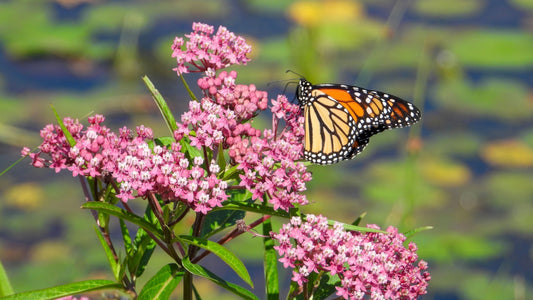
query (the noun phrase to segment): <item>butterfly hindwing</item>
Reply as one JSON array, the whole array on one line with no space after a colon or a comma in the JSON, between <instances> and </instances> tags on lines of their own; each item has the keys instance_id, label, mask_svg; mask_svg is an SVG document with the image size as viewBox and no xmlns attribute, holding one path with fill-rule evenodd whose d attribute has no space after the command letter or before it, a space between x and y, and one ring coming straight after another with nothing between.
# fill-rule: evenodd
<instances>
[{"instance_id":1,"label":"butterfly hindwing","mask_svg":"<svg viewBox=\"0 0 533 300\"><path fill-rule=\"evenodd\" d=\"M316 164L330 164L354 157L364 149L371 136L388 129L409 126L417 122L420 118L420 111L412 104L395 96L377 91L367 90L359 87L339 84L327 84L313 85L301 78L296 95L304 112L305 128L304 158Z\"/></svg>"}]
</instances>

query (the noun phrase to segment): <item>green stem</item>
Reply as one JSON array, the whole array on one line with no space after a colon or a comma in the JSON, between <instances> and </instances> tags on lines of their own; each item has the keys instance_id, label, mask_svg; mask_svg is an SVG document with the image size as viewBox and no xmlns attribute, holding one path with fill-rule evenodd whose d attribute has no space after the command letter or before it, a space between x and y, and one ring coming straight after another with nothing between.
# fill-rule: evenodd
<instances>
[{"instance_id":1,"label":"green stem","mask_svg":"<svg viewBox=\"0 0 533 300\"><path fill-rule=\"evenodd\" d=\"M193 292L193 276L190 272L186 271L185 272L183 280L183 299L186 300L192 300Z\"/></svg>"},{"instance_id":2,"label":"green stem","mask_svg":"<svg viewBox=\"0 0 533 300\"><path fill-rule=\"evenodd\" d=\"M178 77L182 78L181 79L186 89L189 94L189 95L193 101L194 100L197 101L197 98L196 97L189 87L186 81L185 80L183 75L182 75Z\"/></svg>"}]
</instances>

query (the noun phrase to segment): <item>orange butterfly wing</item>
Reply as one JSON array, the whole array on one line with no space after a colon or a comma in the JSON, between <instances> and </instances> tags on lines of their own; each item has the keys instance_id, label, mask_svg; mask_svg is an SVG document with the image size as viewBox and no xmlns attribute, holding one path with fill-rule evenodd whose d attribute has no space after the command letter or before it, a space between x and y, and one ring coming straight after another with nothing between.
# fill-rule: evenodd
<instances>
[{"instance_id":1,"label":"orange butterfly wing","mask_svg":"<svg viewBox=\"0 0 533 300\"><path fill-rule=\"evenodd\" d=\"M305 129L304 157L311 162L319 164L331 164L346 159L351 159L363 150L371 136L387 129L408 126L420 120L420 112L413 104L394 96L376 91L371 91L354 86L331 84L312 85L308 82L302 79L297 90L297 97L304 111Z\"/></svg>"}]
</instances>

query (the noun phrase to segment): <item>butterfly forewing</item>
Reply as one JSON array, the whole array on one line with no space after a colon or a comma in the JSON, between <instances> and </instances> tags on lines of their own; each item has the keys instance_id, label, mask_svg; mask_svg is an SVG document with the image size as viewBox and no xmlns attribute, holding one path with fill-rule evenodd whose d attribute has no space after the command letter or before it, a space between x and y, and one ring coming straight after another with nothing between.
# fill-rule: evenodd
<instances>
[{"instance_id":1,"label":"butterfly forewing","mask_svg":"<svg viewBox=\"0 0 533 300\"><path fill-rule=\"evenodd\" d=\"M304 157L311 162L319 164L331 164L346 159L351 159L361 152L366 146L371 136L388 129L409 126L417 122L420 118L420 111L412 104L395 96L381 92L368 90L354 86L335 84L329 84L311 85L306 79L301 79L296 94L304 112L305 124L305 130Z\"/></svg>"}]
</instances>

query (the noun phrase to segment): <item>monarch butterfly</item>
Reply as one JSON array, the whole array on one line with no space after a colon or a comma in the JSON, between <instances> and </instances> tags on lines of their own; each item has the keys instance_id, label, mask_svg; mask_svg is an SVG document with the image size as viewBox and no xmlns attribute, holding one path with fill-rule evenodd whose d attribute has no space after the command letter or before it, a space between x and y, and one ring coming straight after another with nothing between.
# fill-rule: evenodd
<instances>
[{"instance_id":1,"label":"monarch butterfly","mask_svg":"<svg viewBox=\"0 0 533 300\"><path fill-rule=\"evenodd\" d=\"M303 111L305 132L304 158L312 163L325 165L339 162L346 159L352 159L364 149L368 143L371 136L388 129L410 126L420 120L421 114L418 108L406 101L390 94L342 84L322 84L314 85L302 78L299 82L296 92L296 96Z\"/></svg>"}]
</instances>

